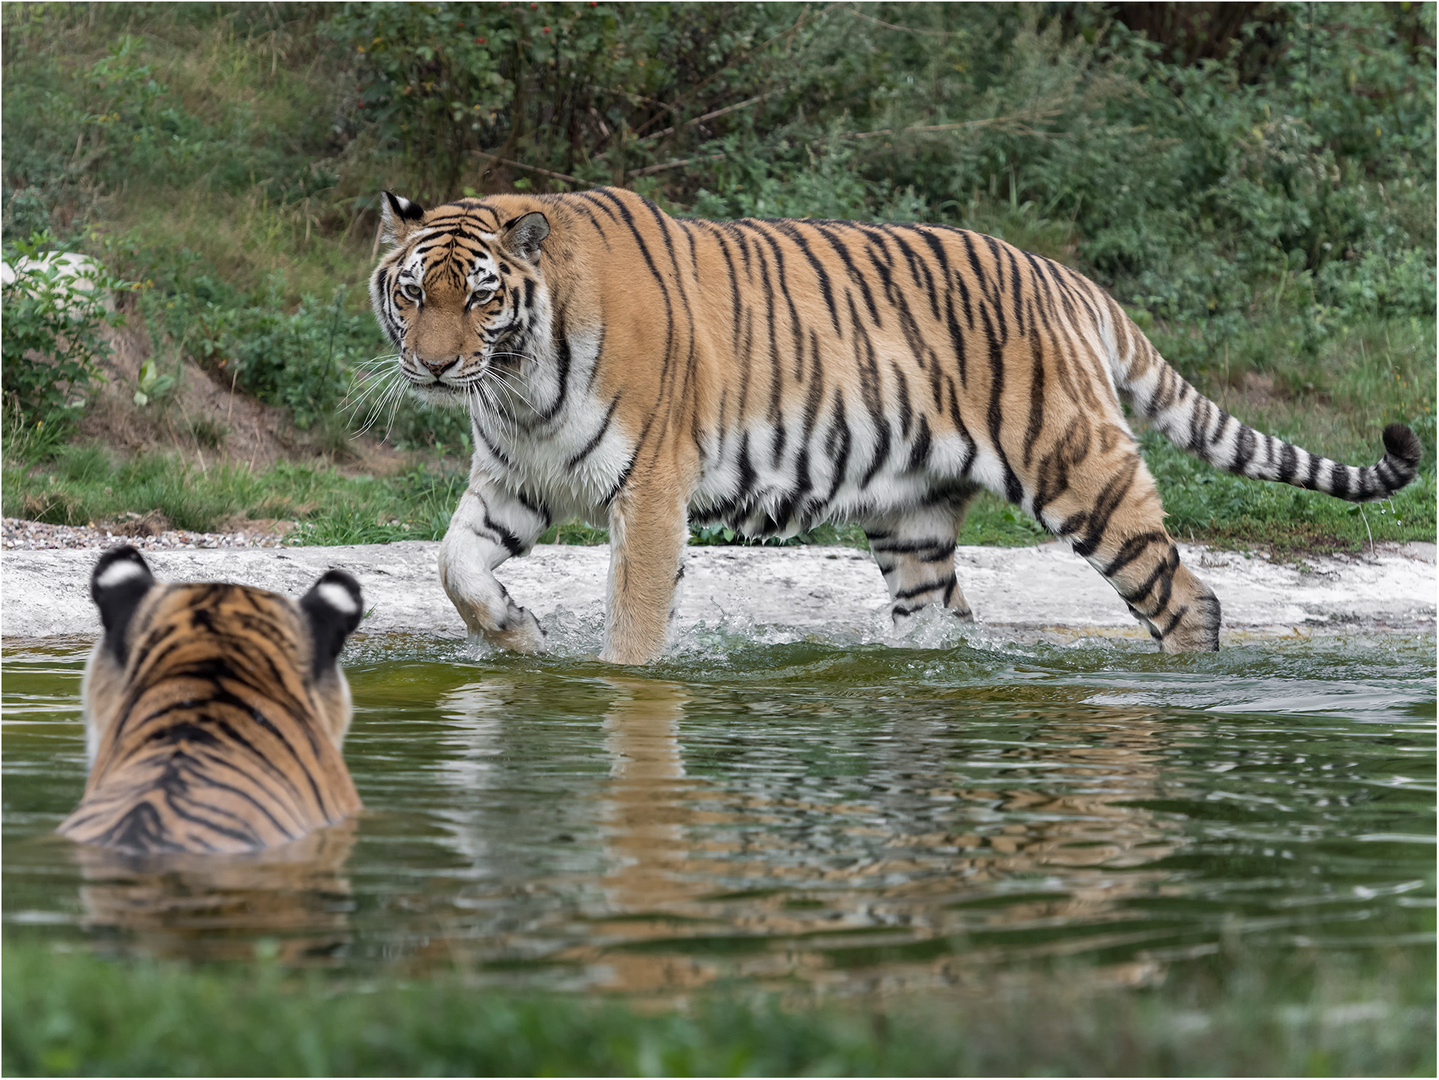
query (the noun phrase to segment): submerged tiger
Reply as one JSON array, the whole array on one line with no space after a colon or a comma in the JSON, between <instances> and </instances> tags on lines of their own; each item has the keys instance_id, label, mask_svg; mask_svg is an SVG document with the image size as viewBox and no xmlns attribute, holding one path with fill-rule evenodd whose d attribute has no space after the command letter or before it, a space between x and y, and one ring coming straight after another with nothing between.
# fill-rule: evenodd
<instances>
[{"instance_id":1,"label":"submerged tiger","mask_svg":"<svg viewBox=\"0 0 1439 1080\"><path fill-rule=\"evenodd\" d=\"M351 720L351 692L335 660L346 638L359 623L363 607L359 585L345 572L331 569L297 602L270 591L233 584L157 584L140 553L124 546L102 555L93 572L91 588L105 631L87 663L82 690L90 772L81 805L58 827L69 838L134 853L240 853L280 845L360 810L361 803L340 753Z\"/></svg>"},{"instance_id":2,"label":"submerged tiger","mask_svg":"<svg viewBox=\"0 0 1439 1080\"><path fill-rule=\"evenodd\" d=\"M712 221L673 217L629 190L600 189L557 195L501 195L425 208L386 192L381 232L391 245L370 280L373 311L398 351L398 370L419 399L469 410L474 440L473 470L439 551L440 580L471 632L514 650L538 651L544 639L534 615L513 601L492 571L529 548L551 523L574 515L609 527L612 545L604 660L641 664L660 654L675 609L690 524L723 523L750 536L792 535L827 519L860 522L889 589L897 625L930 603L971 618L952 560L966 503L984 487L1020 507L1099 571L1166 652L1218 649L1221 608L1214 594L1181 563L1154 485L1120 405L1126 403L1178 445L1216 468L1360 501L1385 498L1414 478L1422 448L1408 427L1392 423L1383 433L1385 457L1371 468L1345 466L1249 428L1200 394L1168 365L1108 293L1074 271L985 235L950 227L807 220Z\"/></svg>"}]
</instances>

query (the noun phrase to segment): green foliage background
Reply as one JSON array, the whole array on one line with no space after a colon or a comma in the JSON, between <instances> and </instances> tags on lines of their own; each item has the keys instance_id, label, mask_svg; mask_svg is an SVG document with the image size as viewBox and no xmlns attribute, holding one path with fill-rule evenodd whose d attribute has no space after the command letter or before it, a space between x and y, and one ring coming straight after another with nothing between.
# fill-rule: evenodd
<instances>
[{"instance_id":1,"label":"green foliage background","mask_svg":"<svg viewBox=\"0 0 1439 1080\"><path fill-rule=\"evenodd\" d=\"M629 185L677 213L927 220L976 228L1077 267L1110 289L1186 377L1254 424L1355 464L1375 460L1383 424L1403 419L1434 448L1435 190L1434 5L736 4L365 4L333 5L5 5L3 19L5 161L0 209L10 242L47 229L58 246L92 252L120 277L150 284L121 305L148 326L161 358L189 357L292 412L300 426L331 423L340 401L386 348L364 308L381 188L430 204L465 193ZM1195 462L1157 468L1176 530L1275 542L1253 483L1217 496ZM459 417L402 406L390 434L399 445L463 456L467 437ZM1433 534L1433 464L1417 502L1395 502L1396 536ZM1368 533L1323 510L1309 535L1351 545ZM995 507L976 517L1003 526Z\"/></svg>"}]
</instances>

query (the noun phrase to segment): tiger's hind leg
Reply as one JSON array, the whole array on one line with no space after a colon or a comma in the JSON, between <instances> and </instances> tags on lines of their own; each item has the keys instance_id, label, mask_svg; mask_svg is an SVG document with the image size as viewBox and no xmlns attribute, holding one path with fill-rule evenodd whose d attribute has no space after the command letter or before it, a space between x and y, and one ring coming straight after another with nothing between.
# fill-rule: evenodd
<instances>
[{"instance_id":1,"label":"tiger's hind leg","mask_svg":"<svg viewBox=\"0 0 1439 1080\"><path fill-rule=\"evenodd\" d=\"M1133 445L1109 460L1103 469L1069 477L1072 486L1045 505L1040 519L1103 575L1166 653L1217 650L1221 607L1213 592L1181 563L1176 545L1163 526L1163 509L1151 476Z\"/></svg>"},{"instance_id":2,"label":"tiger's hind leg","mask_svg":"<svg viewBox=\"0 0 1439 1080\"><path fill-rule=\"evenodd\" d=\"M864 522L865 533L876 561L885 579L891 599L891 615L896 628L901 628L923 608L931 604L941 605L962 620L972 621L973 615L956 578L954 562L957 535L967 503L975 491L967 490L945 500Z\"/></svg>"}]
</instances>

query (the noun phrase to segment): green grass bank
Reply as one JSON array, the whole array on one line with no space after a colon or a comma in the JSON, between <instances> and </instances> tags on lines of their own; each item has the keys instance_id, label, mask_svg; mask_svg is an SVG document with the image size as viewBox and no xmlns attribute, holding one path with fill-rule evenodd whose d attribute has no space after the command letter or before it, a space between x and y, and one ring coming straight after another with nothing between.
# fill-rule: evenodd
<instances>
[{"instance_id":1,"label":"green grass bank","mask_svg":"<svg viewBox=\"0 0 1439 1080\"><path fill-rule=\"evenodd\" d=\"M1025 991L949 1000L896 997L867 1002L783 1006L774 998L695 997L683 1011L636 1008L617 1000L514 996L468 988L459 974L427 981L345 982L260 962L239 970L102 959L7 943L4 953L3 1071L12 1075L1432 1075L1436 1065L1432 965L1402 961L1385 972L1348 970L1337 960L1300 959L1263 972L1255 963L1182 981L1182 988L1065 990L1062 972L1025 981Z\"/></svg>"}]
</instances>

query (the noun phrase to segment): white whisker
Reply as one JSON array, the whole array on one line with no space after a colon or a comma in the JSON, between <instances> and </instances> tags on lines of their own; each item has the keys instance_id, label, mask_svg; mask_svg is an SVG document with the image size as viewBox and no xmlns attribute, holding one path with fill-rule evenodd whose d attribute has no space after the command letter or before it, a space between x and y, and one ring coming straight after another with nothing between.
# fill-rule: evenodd
<instances>
[{"instance_id":1,"label":"white whisker","mask_svg":"<svg viewBox=\"0 0 1439 1080\"><path fill-rule=\"evenodd\" d=\"M406 387L403 379L393 379L385 386L383 390L371 404L363 424L356 433L356 437L369 430L384 412L386 406L392 399L396 401L402 396Z\"/></svg>"}]
</instances>

